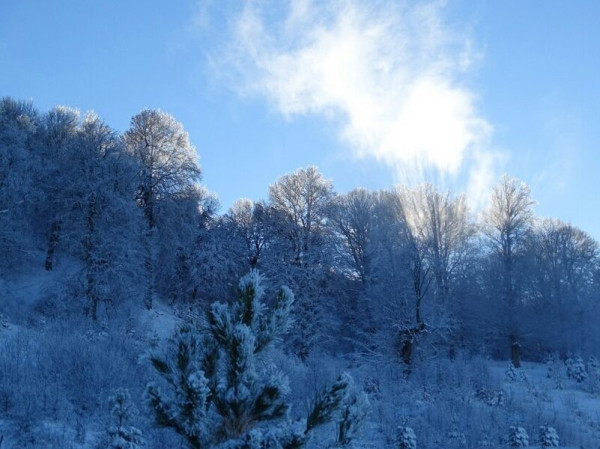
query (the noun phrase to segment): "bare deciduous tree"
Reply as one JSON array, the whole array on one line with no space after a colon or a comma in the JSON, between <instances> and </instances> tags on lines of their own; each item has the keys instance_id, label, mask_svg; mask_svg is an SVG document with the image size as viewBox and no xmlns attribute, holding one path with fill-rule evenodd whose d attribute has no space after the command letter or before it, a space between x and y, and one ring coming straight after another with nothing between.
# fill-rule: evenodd
<instances>
[{"instance_id":1,"label":"bare deciduous tree","mask_svg":"<svg viewBox=\"0 0 600 449\"><path fill-rule=\"evenodd\" d=\"M519 330L516 318L517 292L515 288L515 261L524 250L527 236L531 228L533 220L533 208L534 202L531 198L529 186L516 178L504 175L493 189L490 200L490 204L483 216L483 228L495 256L500 263L503 288L503 299L505 308L506 328L509 334L510 344L514 344L518 338Z\"/></svg>"},{"instance_id":2,"label":"bare deciduous tree","mask_svg":"<svg viewBox=\"0 0 600 449\"><path fill-rule=\"evenodd\" d=\"M376 224L375 209L378 195L363 188L358 188L346 194L336 197L331 215L335 230L342 236L344 258L362 283L366 284L370 274L372 254L370 246Z\"/></svg>"}]
</instances>

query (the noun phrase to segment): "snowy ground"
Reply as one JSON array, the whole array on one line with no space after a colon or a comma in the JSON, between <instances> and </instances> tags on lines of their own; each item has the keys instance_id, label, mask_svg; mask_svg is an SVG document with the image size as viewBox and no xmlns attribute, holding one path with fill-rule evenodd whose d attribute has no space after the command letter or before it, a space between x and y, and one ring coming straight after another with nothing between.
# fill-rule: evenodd
<instances>
[{"instance_id":1,"label":"snowy ground","mask_svg":"<svg viewBox=\"0 0 600 449\"><path fill-rule=\"evenodd\" d=\"M547 421L560 422L563 429L562 440L573 440L588 441L590 445L585 447L591 447L595 449L600 447L600 395L596 385L592 385L591 379L579 383L567 377L566 368L563 363L556 364L560 369L560 373L553 379L548 376L548 368L546 364L524 362L521 371L525 374L525 378L512 381L506 378L507 364L495 362L490 364L490 368L495 375L503 379L502 385L512 401L527 401L536 411L539 418L539 425L548 425ZM537 430L532 428L529 435L535 437ZM557 378L561 385L557 386Z\"/></svg>"},{"instance_id":2,"label":"snowy ground","mask_svg":"<svg viewBox=\"0 0 600 449\"><path fill-rule=\"evenodd\" d=\"M596 449L600 448L600 382L591 375L582 383L568 378L564 362L554 364L555 374L549 378L547 364L525 362L513 380L506 375L508 362L486 360L481 357L431 361L417 366L407 380L398 365L376 367L322 355L301 366L280 354L275 360L290 377L298 410L311 394L311 386L300 387L308 379L323 379L347 369L370 394L373 411L358 448L397 448L394 438L397 427L402 425L414 428L419 448L505 448L510 425L523 427L529 436L530 447L539 447L537 440L540 426L556 427L563 448ZM91 333L84 330L85 320L75 328L59 329L66 337L60 340L48 333L57 331L51 315L57 299L68 287L56 279L69 279L68 272L78 270L75 265L63 264L54 272L36 271L35 276L21 276L0 281L3 316L0 321L0 344L3 350L0 367L0 435L4 436L1 449L23 449L29 447L95 449L105 427L104 406L102 400L80 415L70 394L70 385L80 396L93 398L95 392L84 389L88 382L95 388L108 390L131 379L128 386L140 398L146 373L143 354L151 344L159 349L182 320L171 307L158 299L153 310L137 309L133 325L130 318L119 317L106 329L99 325ZM148 447L167 447L157 439L151 435ZM44 363L56 363L59 369L44 371ZM90 366L72 367L81 358ZM318 436L313 441L311 447L321 447ZM323 439L336 429L331 428L323 431ZM86 373L101 373L90 381ZM37 415L35 420L27 421L28 414ZM55 408L45 402L54 400L57 404ZM62 343L70 338L76 343ZM147 419L143 425L151 428Z\"/></svg>"}]
</instances>

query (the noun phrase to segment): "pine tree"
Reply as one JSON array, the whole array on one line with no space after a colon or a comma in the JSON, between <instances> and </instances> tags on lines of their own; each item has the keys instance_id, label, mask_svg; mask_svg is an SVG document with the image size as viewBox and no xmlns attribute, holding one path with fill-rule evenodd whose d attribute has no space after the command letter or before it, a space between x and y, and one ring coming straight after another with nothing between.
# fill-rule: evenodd
<instances>
[{"instance_id":1,"label":"pine tree","mask_svg":"<svg viewBox=\"0 0 600 449\"><path fill-rule=\"evenodd\" d=\"M265 447L294 449L304 447L312 430L334 419L347 402L351 408L350 394L352 381L345 373L318 395L307 418L303 420L291 421L288 416L289 405L284 397L288 389L287 380L283 374L262 364L264 350L287 330L294 296L288 288L282 287L275 298L273 307L268 311L261 299L264 293L260 285L261 278L256 271L252 271L240 280L237 300L231 304L215 303L198 323L184 325L173 339L165 357L151 356L152 364L168 386L167 392L154 383L147 387L147 399L158 425L172 429L183 437L190 449L213 448L244 448Z\"/></svg>"},{"instance_id":2,"label":"pine tree","mask_svg":"<svg viewBox=\"0 0 600 449\"><path fill-rule=\"evenodd\" d=\"M527 447L529 444L529 437L527 431L523 427L517 426L510 426L509 430L509 434L508 443L510 447Z\"/></svg>"},{"instance_id":3,"label":"pine tree","mask_svg":"<svg viewBox=\"0 0 600 449\"><path fill-rule=\"evenodd\" d=\"M586 380L588 376L585 365L581 357L577 356L575 357L569 357L565 362L567 369L567 375L570 379L574 380L578 383L582 383Z\"/></svg>"},{"instance_id":4,"label":"pine tree","mask_svg":"<svg viewBox=\"0 0 600 449\"><path fill-rule=\"evenodd\" d=\"M514 382L516 381L518 377L517 374L517 370L514 366L513 364L510 364L505 372L505 380L509 381Z\"/></svg>"},{"instance_id":5,"label":"pine tree","mask_svg":"<svg viewBox=\"0 0 600 449\"><path fill-rule=\"evenodd\" d=\"M108 447L112 449L138 449L144 445L141 432L138 428L125 424L137 416L138 412L131 400L128 390L124 389L118 389L109 399L110 412L116 423L108 429L109 443Z\"/></svg>"},{"instance_id":6,"label":"pine tree","mask_svg":"<svg viewBox=\"0 0 600 449\"><path fill-rule=\"evenodd\" d=\"M588 361L587 365L588 371L596 371L599 369L599 365L598 361L594 355L590 355L588 359Z\"/></svg>"},{"instance_id":7,"label":"pine tree","mask_svg":"<svg viewBox=\"0 0 600 449\"><path fill-rule=\"evenodd\" d=\"M417 439L414 431L411 427L405 426L399 426L397 435L398 449L417 449Z\"/></svg>"},{"instance_id":8,"label":"pine tree","mask_svg":"<svg viewBox=\"0 0 600 449\"><path fill-rule=\"evenodd\" d=\"M354 391L348 398L342 408L341 415L338 424L338 430L337 443L341 446L345 446L350 445L357 435L368 415L370 411L370 405L366 393Z\"/></svg>"},{"instance_id":9,"label":"pine tree","mask_svg":"<svg viewBox=\"0 0 600 449\"><path fill-rule=\"evenodd\" d=\"M559 438L555 428L547 426L540 426L539 431L539 435L538 440L539 444L543 447L559 447Z\"/></svg>"}]
</instances>

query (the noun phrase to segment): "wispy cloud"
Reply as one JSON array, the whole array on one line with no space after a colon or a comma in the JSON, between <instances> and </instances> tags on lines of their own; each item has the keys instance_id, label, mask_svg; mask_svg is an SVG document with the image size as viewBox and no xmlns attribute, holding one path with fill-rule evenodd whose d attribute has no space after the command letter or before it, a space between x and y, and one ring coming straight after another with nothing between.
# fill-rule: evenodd
<instances>
[{"instance_id":1,"label":"wispy cloud","mask_svg":"<svg viewBox=\"0 0 600 449\"><path fill-rule=\"evenodd\" d=\"M289 118L299 115L314 114L323 116L339 129L339 136L355 157L376 159L392 167L400 180L419 182L430 176L446 180L461 179L471 198L478 201L493 179L496 154L488 149L492 127L477 111L475 94L462 83L478 55L473 50L469 37L445 25L443 2L407 4L388 1L335 0L326 2L300 0L280 3L276 10L272 2L249 1L233 22L226 58L227 67L234 75L233 81L239 92L264 96L278 112Z\"/></svg>"}]
</instances>

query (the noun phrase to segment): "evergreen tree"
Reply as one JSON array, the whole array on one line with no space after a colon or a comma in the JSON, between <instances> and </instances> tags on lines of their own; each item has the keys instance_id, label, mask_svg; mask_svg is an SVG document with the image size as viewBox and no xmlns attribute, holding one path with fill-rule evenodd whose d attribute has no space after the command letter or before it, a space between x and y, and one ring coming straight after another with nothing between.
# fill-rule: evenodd
<instances>
[{"instance_id":1,"label":"evergreen tree","mask_svg":"<svg viewBox=\"0 0 600 449\"><path fill-rule=\"evenodd\" d=\"M284 397L288 389L285 375L260 363L264 350L287 330L294 297L289 288L281 287L270 311L262 301L263 291L260 285L261 278L256 271L252 271L240 280L237 300L231 304L215 303L199 323L184 325L175 336L165 357L152 356L151 362L168 387L166 392L154 383L147 387L148 402L158 425L172 429L183 437L191 449L215 447L228 448L270 447L277 448L301 448L308 440L309 433L316 428L333 420L349 398L352 381L345 373L318 395L306 419L293 421L288 416L289 405ZM347 425L349 435L354 433L354 425Z\"/></svg>"},{"instance_id":2,"label":"evergreen tree","mask_svg":"<svg viewBox=\"0 0 600 449\"><path fill-rule=\"evenodd\" d=\"M109 428L109 448L114 449L137 449L143 446L144 442L141 436L141 431L137 428L125 424L137 416L138 411L131 401L129 392L125 389L118 389L109 399L109 403L111 415L115 421L115 424Z\"/></svg>"},{"instance_id":3,"label":"evergreen tree","mask_svg":"<svg viewBox=\"0 0 600 449\"><path fill-rule=\"evenodd\" d=\"M356 437L368 415L370 411L370 405L366 393L354 391L349 395L342 408L338 425L337 443L341 446L349 446Z\"/></svg>"},{"instance_id":4,"label":"evergreen tree","mask_svg":"<svg viewBox=\"0 0 600 449\"><path fill-rule=\"evenodd\" d=\"M397 438L398 448L401 449L417 449L417 439L413 429L407 426L399 426L397 434L398 434Z\"/></svg>"},{"instance_id":5,"label":"evergreen tree","mask_svg":"<svg viewBox=\"0 0 600 449\"><path fill-rule=\"evenodd\" d=\"M585 365L581 357L578 356L574 357L570 357L565 361L567 377L574 380L578 383L583 383L588 377Z\"/></svg>"},{"instance_id":6,"label":"evergreen tree","mask_svg":"<svg viewBox=\"0 0 600 449\"><path fill-rule=\"evenodd\" d=\"M539 434L538 441L541 447L559 447L559 438L555 428L547 426L540 426L539 430Z\"/></svg>"},{"instance_id":7,"label":"evergreen tree","mask_svg":"<svg viewBox=\"0 0 600 449\"><path fill-rule=\"evenodd\" d=\"M509 430L509 434L508 443L510 447L525 447L529 446L529 437L527 431L523 427L517 426L510 426Z\"/></svg>"}]
</instances>

